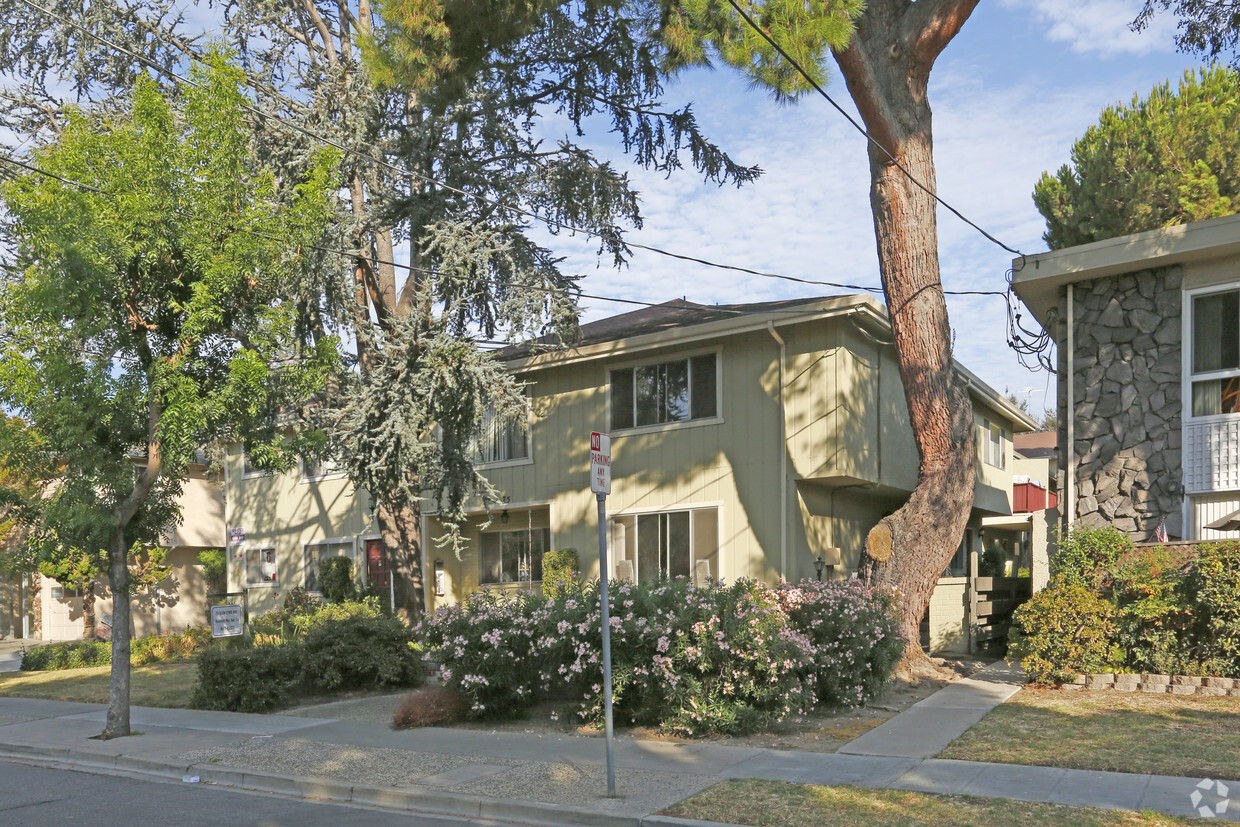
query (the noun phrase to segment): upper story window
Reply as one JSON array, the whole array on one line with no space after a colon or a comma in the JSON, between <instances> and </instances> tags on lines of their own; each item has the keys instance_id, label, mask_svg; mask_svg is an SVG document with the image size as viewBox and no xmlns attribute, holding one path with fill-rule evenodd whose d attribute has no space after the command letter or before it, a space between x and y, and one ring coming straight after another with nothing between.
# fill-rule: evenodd
<instances>
[{"instance_id":1,"label":"upper story window","mask_svg":"<svg viewBox=\"0 0 1240 827\"><path fill-rule=\"evenodd\" d=\"M610 371L611 409L611 429L617 430L714 417L718 416L717 356L712 353L688 358Z\"/></svg>"},{"instance_id":2,"label":"upper story window","mask_svg":"<svg viewBox=\"0 0 1240 827\"><path fill-rule=\"evenodd\" d=\"M475 448L478 464L509 462L530 459L530 450L528 424L525 419L505 420L488 410L484 415L480 438Z\"/></svg>"},{"instance_id":3,"label":"upper story window","mask_svg":"<svg viewBox=\"0 0 1240 827\"><path fill-rule=\"evenodd\" d=\"M1192 342L1191 363L1192 385L1191 390L1192 416L1197 417L1235 413L1240 413L1240 290L1234 289L1193 296L1191 303L1191 320Z\"/></svg>"},{"instance_id":4,"label":"upper story window","mask_svg":"<svg viewBox=\"0 0 1240 827\"><path fill-rule=\"evenodd\" d=\"M983 445L982 456L985 463L1003 470L1006 466L1006 455L1005 444L1009 436L1005 429L985 418L982 427Z\"/></svg>"},{"instance_id":5,"label":"upper story window","mask_svg":"<svg viewBox=\"0 0 1240 827\"><path fill-rule=\"evenodd\" d=\"M324 458L316 461L302 458L301 463L301 476L303 480L315 480L333 476L338 476L342 473L334 460Z\"/></svg>"}]
</instances>

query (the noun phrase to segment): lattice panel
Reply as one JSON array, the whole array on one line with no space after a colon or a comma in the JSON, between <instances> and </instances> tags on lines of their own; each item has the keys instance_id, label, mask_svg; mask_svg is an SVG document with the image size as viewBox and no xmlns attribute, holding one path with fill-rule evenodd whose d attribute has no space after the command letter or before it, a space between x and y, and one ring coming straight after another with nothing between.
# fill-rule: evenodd
<instances>
[{"instance_id":1,"label":"lattice panel","mask_svg":"<svg viewBox=\"0 0 1240 827\"><path fill-rule=\"evenodd\" d=\"M1240 489L1240 417L1230 418L1225 420L1190 424L1186 427L1183 449L1183 465L1185 489L1190 493L1199 493Z\"/></svg>"}]
</instances>

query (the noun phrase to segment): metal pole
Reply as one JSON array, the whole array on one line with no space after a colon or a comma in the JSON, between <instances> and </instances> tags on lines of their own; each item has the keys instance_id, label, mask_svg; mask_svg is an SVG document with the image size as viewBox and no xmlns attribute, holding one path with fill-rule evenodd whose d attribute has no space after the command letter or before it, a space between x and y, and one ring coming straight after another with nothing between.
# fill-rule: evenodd
<instances>
[{"instance_id":1,"label":"metal pole","mask_svg":"<svg viewBox=\"0 0 1240 827\"><path fill-rule=\"evenodd\" d=\"M608 798L616 798L614 745L613 715L609 604L609 573L607 559L605 504L606 494L597 493L600 572L600 593L602 636L602 655L604 678L604 694L605 730Z\"/></svg>"}]
</instances>

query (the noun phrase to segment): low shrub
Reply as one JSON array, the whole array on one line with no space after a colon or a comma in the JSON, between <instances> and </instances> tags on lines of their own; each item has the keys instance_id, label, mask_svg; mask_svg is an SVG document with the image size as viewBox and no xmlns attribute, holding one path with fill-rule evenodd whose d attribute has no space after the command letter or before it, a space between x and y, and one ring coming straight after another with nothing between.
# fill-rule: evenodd
<instances>
[{"instance_id":1,"label":"low shrub","mask_svg":"<svg viewBox=\"0 0 1240 827\"><path fill-rule=\"evenodd\" d=\"M468 705L458 692L443 686L427 686L405 696L401 701L394 715L393 724L394 728L413 728L454 722L464 717Z\"/></svg>"},{"instance_id":2,"label":"low shrub","mask_svg":"<svg viewBox=\"0 0 1240 827\"><path fill-rule=\"evenodd\" d=\"M1191 587L1199 607L1197 619L1201 658L1207 671L1220 676L1240 677L1240 543L1232 541L1200 545L1190 575Z\"/></svg>"},{"instance_id":3,"label":"low shrub","mask_svg":"<svg viewBox=\"0 0 1240 827\"><path fill-rule=\"evenodd\" d=\"M899 631L900 615L896 594L888 590L867 586L858 579L822 582L804 581L796 585L784 584L775 589L781 603L795 627L808 637L813 646L817 697L822 704L846 707L859 706L874 698L889 685L893 672L903 653L904 643Z\"/></svg>"},{"instance_id":4,"label":"low shrub","mask_svg":"<svg viewBox=\"0 0 1240 827\"><path fill-rule=\"evenodd\" d=\"M578 550L571 548L549 551L544 554L542 565L542 591L544 596L550 599L556 597L563 589L576 582L579 569Z\"/></svg>"},{"instance_id":5,"label":"low shrub","mask_svg":"<svg viewBox=\"0 0 1240 827\"><path fill-rule=\"evenodd\" d=\"M111 643L102 641L74 641L43 646L26 651L23 655L21 667L22 671L48 671L95 666L106 666L111 664ZM200 654L211 642L210 628L206 627L192 627L181 633L168 635L150 635L132 640L130 661L132 666L141 666L153 663L190 659Z\"/></svg>"},{"instance_id":6,"label":"low shrub","mask_svg":"<svg viewBox=\"0 0 1240 827\"><path fill-rule=\"evenodd\" d=\"M1069 679L1076 674L1097 672L1108 666L1111 659L1112 637L1115 632L1115 607L1080 584L1056 576L1047 587L1037 593L1013 613L1008 652L1008 660L1019 661L1033 682L1044 685L1055 684Z\"/></svg>"},{"instance_id":7,"label":"low shrub","mask_svg":"<svg viewBox=\"0 0 1240 827\"><path fill-rule=\"evenodd\" d=\"M360 600L335 603L324 603L301 589L294 589L285 596L283 605L260 616L251 622L251 631L257 640L262 639L272 642L303 640L312 629L329 622L356 617L381 617L383 613L378 598L367 597Z\"/></svg>"},{"instance_id":8,"label":"low shrub","mask_svg":"<svg viewBox=\"0 0 1240 827\"><path fill-rule=\"evenodd\" d=\"M240 649L220 647L210 647L198 658L198 683L191 700L191 706L202 709L248 712L266 712L287 705L305 688L301 644L288 643L283 645Z\"/></svg>"},{"instance_id":9,"label":"low shrub","mask_svg":"<svg viewBox=\"0 0 1240 827\"><path fill-rule=\"evenodd\" d=\"M111 644L103 641L76 641L51 644L27 650L23 653L20 667L21 671L49 671L110 665L111 661Z\"/></svg>"},{"instance_id":10,"label":"low shrub","mask_svg":"<svg viewBox=\"0 0 1240 827\"><path fill-rule=\"evenodd\" d=\"M303 648L304 663L310 685L329 690L364 688L369 689L414 685L420 681L424 673L421 657L410 645L413 639L412 631L399 619L386 616L353 616L319 623L308 631Z\"/></svg>"},{"instance_id":11,"label":"low shrub","mask_svg":"<svg viewBox=\"0 0 1240 827\"><path fill-rule=\"evenodd\" d=\"M1056 538L1057 550L1049 559L1050 575L1060 578L1063 582L1081 586L1100 594L1109 584L1110 577L1121 558L1132 551L1134 545L1128 535L1112 527L1092 527L1076 526L1067 532L1059 533Z\"/></svg>"},{"instance_id":12,"label":"low shrub","mask_svg":"<svg viewBox=\"0 0 1240 827\"><path fill-rule=\"evenodd\" d=\"M750 580L699 587L682 578L650 584L614 583L609 591L615 718L622 723L648 724L687 734L750 732L811 707L822 675L830 684L824 695L833 703L854 704L882 690L901 651L891 599L856 584L810 584L773 590ZM509 715L545 698L569 698L578 703L583 720L602 720L601 625L598 582L564 584L550 600L530 593L474 594L459 605L442 609L424 622L421 632L429 652L445 666L444 681L468 700L470 716ZM812 639L815 634L825 643L820 658Z\"/></svg>"}]
</instances>

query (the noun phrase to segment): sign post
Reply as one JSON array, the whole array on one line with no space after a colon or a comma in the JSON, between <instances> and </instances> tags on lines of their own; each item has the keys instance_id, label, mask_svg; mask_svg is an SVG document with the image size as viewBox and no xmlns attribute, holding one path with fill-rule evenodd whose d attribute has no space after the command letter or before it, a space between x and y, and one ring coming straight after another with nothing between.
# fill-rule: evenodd
<instances>
[{"instance_id":1,"label":"sign post","mask_svg":"<svg viewBox=\"0 0 1240 827\"><path fill-rule=\"evenodd\" d=\"M609 592L609 572L607 556L605 500L611 489L611 456L609 435L592 431L590 438L590 488L597 496L600 573L600 590L605 728L608 797L616 798L613 715L613 690L611 668Z\"/></svg>"}]
</instances>

